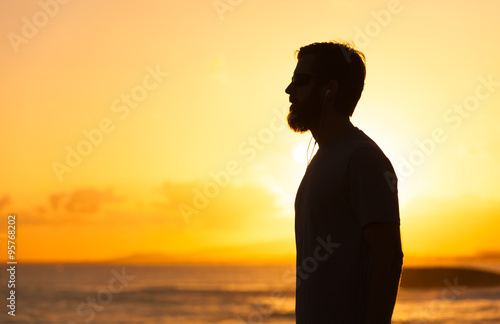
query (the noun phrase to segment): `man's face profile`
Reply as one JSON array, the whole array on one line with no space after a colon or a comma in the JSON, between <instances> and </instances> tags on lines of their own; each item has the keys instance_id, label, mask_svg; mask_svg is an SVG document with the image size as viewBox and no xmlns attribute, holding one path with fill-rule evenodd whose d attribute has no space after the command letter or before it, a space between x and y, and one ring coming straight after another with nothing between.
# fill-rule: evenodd
<instances>
[{"instance_id":1,"label":"man's face profile","mask_svg":"<svg viewBox=\"0 0 500 324\"><path fill-rule=\"evenodd\" d=\"M316 127L319 123L321 112L320 92L321 84L314 71L314 57L311 55L305 55L299 59L291 82L285 91L290 97L291 106L287 119L290 128L296 132L303 133Z\"/></svg>"}]
</instances>

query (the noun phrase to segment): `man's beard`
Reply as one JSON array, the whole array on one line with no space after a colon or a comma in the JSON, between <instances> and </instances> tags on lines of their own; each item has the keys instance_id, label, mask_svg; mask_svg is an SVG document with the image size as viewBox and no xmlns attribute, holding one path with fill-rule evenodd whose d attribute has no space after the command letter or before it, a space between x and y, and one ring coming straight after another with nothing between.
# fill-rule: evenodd
<instances>
[{"instance_id":1,"label":"man's beard","mask_svg":"<svg viewBox=\"0 0 500 324\"><path fill-rule=\"evenodd\" d=\"M319 112L314 110L309 107L304 108L298 108L292 109L289 113L287 117L287 121L290 128L295 132L301 133L305 133L316 125L319 121Z\"/></svg>"}]
</instances>

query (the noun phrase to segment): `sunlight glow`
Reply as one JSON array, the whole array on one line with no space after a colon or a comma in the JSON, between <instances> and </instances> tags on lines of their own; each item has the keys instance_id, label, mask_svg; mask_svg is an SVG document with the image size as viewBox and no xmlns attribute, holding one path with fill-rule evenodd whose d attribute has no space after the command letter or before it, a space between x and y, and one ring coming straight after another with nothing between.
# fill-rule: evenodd
<instances>
[{"instance_id":1,"label":"sunlight glow","mask_svg":"<svg viewBox=\"0 0 500 324\"><path fill-rule=\"evenodd\" d=\"M276 112L290 103L285 91L296 64L294 51L307 43L337 39L350 41L366 55L367 69L365 89L352 118L352 123L376 141L392 163L398 176L403 240L407 254L432 254L451 255L500 250L494 231L500 211L500 150L498 121L500 117L500 45L498 39L500 2L446 2L402 1L399 14L390 17L373 15L387 9L388 1L360 1L332 0L325 2L291 1L285 10L281 2L246 2L220 15L208 1L166 1L110 3L92 0L63 5L52 15L46 14L41 4L58 1L3 1L0 10L4 40L0 45L1 118L0 123L1 178L0 205L1 214L19 213L19 247L25 261L101 260L157 250L177 261L181 256L195 263L200 258L215 261L230 255L255 260L250 252L257 244L282 247L282 254L294 254L288 248L293 242L294 198L310 157L314 139L306 152L311 134L295 134L287 127L286 113ZM6 225L0 222L0 237L6 237Z\"/></svg>"}]
</instances>

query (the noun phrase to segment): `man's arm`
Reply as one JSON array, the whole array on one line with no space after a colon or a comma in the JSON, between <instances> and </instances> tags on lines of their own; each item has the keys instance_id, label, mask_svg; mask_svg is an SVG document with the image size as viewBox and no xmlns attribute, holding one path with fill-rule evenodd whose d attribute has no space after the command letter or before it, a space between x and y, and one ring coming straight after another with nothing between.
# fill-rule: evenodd
<instances>
[{"instance_id":1,"label":"man's arm","mask_svg":"<svg viewBox=\"0 0 500 324\"><path fill-rule=\"evenodd\" d=\"M366 324L390 324L397 295L401 273L403 255L401 249L401 241L399 224L393 223L373 223L364 227L363 233L370 250L372 260L368 283L367 309Z\"/></svg>"}]
</instances>

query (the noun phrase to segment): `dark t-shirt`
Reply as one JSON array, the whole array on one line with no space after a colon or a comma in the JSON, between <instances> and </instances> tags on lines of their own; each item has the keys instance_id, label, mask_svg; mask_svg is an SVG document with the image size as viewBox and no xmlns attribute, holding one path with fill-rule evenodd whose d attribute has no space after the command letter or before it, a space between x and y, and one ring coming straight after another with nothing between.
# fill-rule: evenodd
<instances>
[{"instance_id":1,"label":"dark t-shirt","mask_svg":"<svg viewBox=\"0 0 500 324\"><path fill-rule=\"evenodd\" d=\"M303 178L297 193L295 204L295 224L297 259L296 308L296 324L348 324L361 323L365 312L367 289L367 276L370 266L370 254L362 232L363 227L371 223L387 222L400 223L396 179L392 165L377 145L358 128L353 128L332 142L321 146L311 162Z\"/></svg>"}]
</instances>

